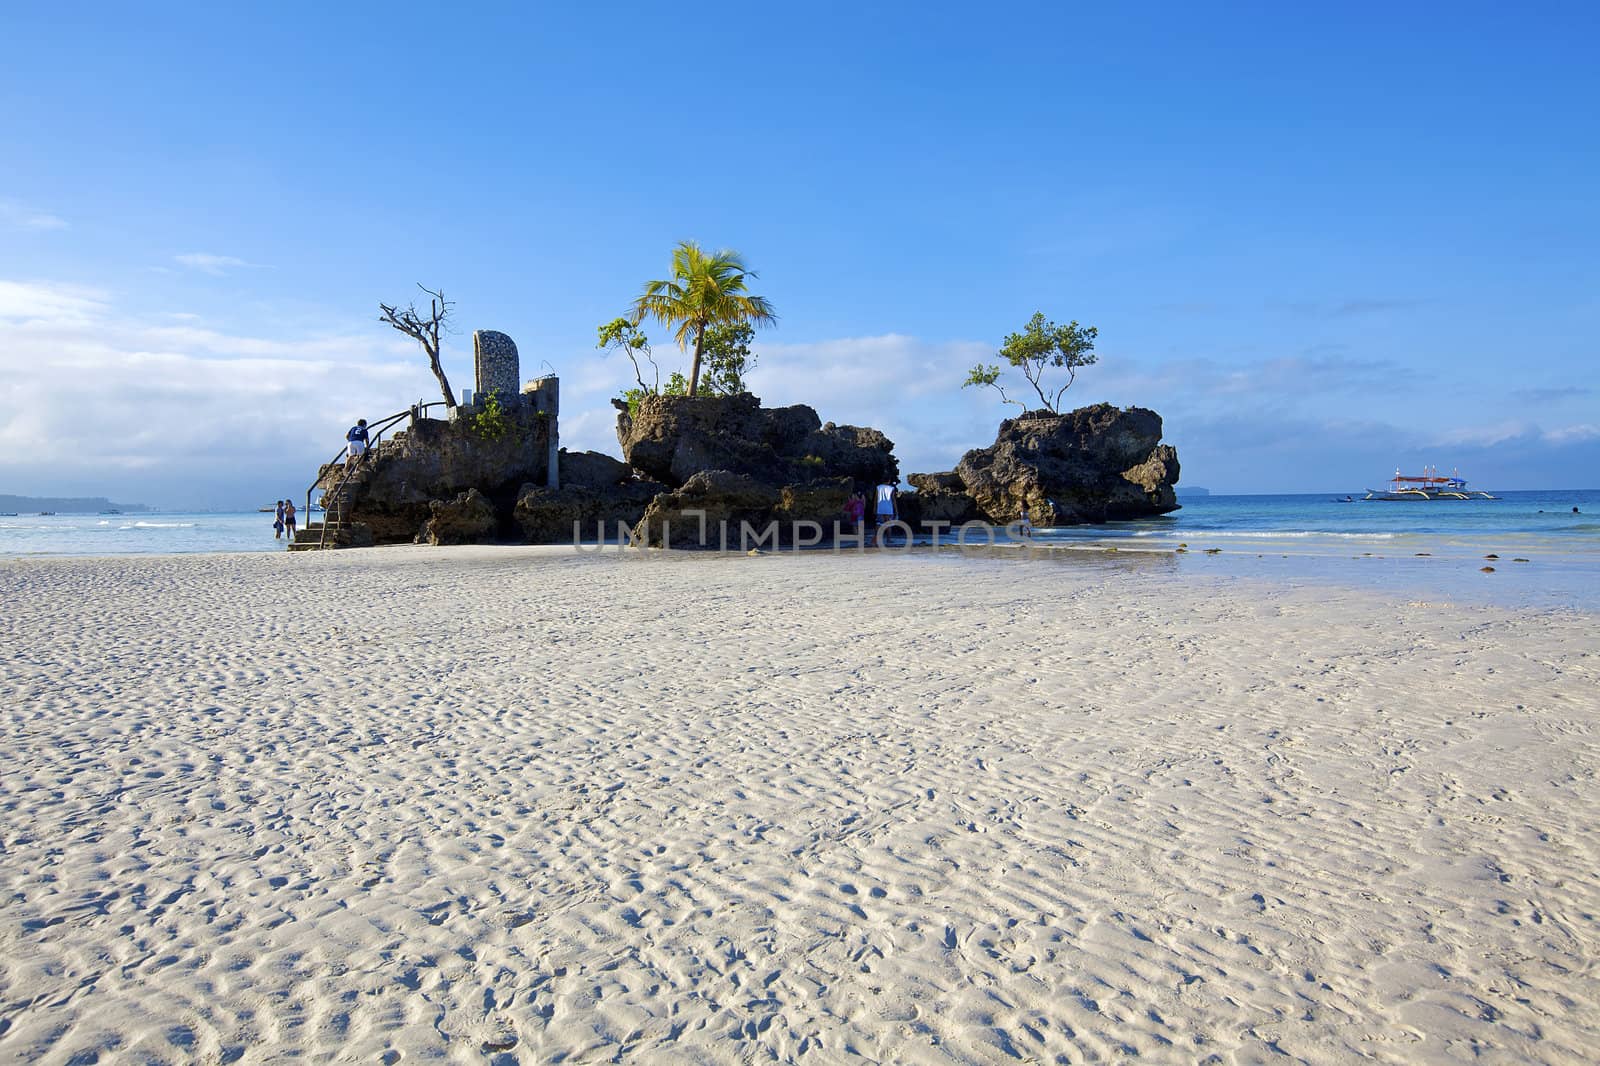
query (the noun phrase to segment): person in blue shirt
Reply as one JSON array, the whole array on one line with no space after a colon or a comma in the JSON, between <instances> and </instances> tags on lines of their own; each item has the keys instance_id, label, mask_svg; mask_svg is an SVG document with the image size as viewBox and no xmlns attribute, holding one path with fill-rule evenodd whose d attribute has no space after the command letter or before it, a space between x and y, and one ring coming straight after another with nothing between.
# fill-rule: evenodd
<instances>
[{"instance_id":1,"label":"person in blue shirt","mask_svg":"<svg viewBox=\"0 0 1600 1066\"><path fill-rule=\"evenodd\" d=\"M353 465L358 462L369 446L369 438L366 419L359 419L357 424L349 429L346 436L347 444L347 465Z\"/></svg>"}]
</instances>

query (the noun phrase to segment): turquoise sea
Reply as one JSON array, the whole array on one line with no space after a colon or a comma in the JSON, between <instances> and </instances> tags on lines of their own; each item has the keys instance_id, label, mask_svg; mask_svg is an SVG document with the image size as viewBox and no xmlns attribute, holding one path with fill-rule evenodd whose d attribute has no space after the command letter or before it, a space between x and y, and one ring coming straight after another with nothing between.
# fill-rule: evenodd
<instances>
[{"instance_id":1,"label":"turquoise sea","mask_svg":"<svg viewBox=\"0 0 1600 1066\"><path fill-rule=\"evenodd\" d=\"M1169 548L1188 542L1189 547L1248 547L1317 554L1371 551L1490 551L1510 546L1553 552L1600 552L1600 490L1504 491L1497 500L1363 501L1358 493L1350 503L1343 495L1306 494L1213 496L1184 499L1182 510L1158 519L1044 531L1042 539L1099 542Z\"/></svg>"},{"instance_id":2,"label":"turquoise sea","mask_svg":"<svg viewBox=\"0 0 1600 1066\"><path fill-rule=\"evenodd\" d=\"M273 540L273 514L196 512L140 512L117 515L63 513L51 516L26 514L0 516L0 557L33 556L101 556L135 554L182 554L206 552L243 552L284 550L285 542Z\"/></svg>"},{"instance_id":3,"label":"turquoise sea","mask_svg":"<svg viewBox=\"0 0 1600 1066\"><path fill-rule=\"evenodd\" d=\"M1182 510L1158 519L1038 531L1038 542L1173 550L1183 543L1193 552L1215 547L1228 551L1276 552L1303 555L1412 555L1419 552L1477 557L1490 552L1600 557L1600 490L1503 492L1496 501L1334 502L1344 498L1324 494L1211 496L1184 499ZM273 540L272 514L192 512L174 513L147 512L121 515L80 514L0 516L0 556L83 556L284 550L284 542Z\"/></svg>"},{"instance_id":4,"label":"turquoise sea","mask_svg":"<svg viewBox=\"0 0 1600 1066\"><path fill-rule=\"evenodd\" d=\"M1600 611L1600 490L1502 491L1498 500L1368 501L1344 502L1344 497L1322 494L1217 496L1184 499L1182 510L1158 519L1039 532L1038 541L1069 548L1101 549L1181 560L1183 573L1230 581L1270 580L1282 583L1365 588L1427 602L1443 599L1524 607Z\"/></svg>"}]
</instances>

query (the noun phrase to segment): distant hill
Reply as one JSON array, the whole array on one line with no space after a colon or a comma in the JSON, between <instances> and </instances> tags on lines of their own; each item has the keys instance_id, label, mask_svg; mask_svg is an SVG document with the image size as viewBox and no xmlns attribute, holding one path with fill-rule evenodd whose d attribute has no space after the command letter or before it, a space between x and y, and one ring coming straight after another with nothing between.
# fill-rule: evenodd
<instances>
[{"instance_id":1,"label":"distant hill","mask_svg":"<svg viewBox=\"0 0 1600 1066\"><path fill-rule=\"evenodd\" d=\"M141 504L114 503L103 497L89 498L59 498L0 495L0 512L14 512L19 513L49 511L61 513L96 513L113 510L129 513L150 511L148 506Z\"/></svg>"},{"instance_id":2,"label":"distant hill","mask_svg":"<svg viewBox=\"0 0 1600 1066\"><path fill-rule=\"evenodd\" d=\"M1198 487L1188 487L1180 486L1176 488L1176 493L1179 498L1188 497L1206 497L1211 495L1210 489Z\"/></svg>"}]
</instances>

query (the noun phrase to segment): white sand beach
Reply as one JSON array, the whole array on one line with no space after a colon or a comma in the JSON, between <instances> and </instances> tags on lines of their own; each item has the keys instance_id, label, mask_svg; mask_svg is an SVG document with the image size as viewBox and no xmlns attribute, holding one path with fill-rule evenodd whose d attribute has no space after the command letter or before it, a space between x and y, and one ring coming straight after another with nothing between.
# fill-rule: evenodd
<instances>
[{"instance_id":1,"label":"white sand beach","mask_svg":"<svg viewBox=\"0 0 1600 1066\"><path fill-rule=\"evenodd\" d=\"M1585 1062L1600 1048L1600 749L1596 616L1207 577L1203 560L1093 553L719 556L517 548L394 549L304 555L225 555L0 562L0 884L0 1060L8 1062L1052 1062Z\"/></svg>"}]
</instances>

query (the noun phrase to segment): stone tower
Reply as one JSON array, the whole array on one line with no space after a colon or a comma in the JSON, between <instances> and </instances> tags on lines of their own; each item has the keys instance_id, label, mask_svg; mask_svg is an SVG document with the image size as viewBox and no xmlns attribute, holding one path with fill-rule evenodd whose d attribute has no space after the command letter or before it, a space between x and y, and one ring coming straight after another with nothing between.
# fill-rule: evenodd
<instances>
[{"instance_id":1,"label":"stone tower","mask_svg":"<svg viewBox=\"0 0 1600 1066\"><path fill-rule=\"evenodd\" d=\"M476 330L473 334L475 369L475 400L479 402L498 389L501 403L507 405L513 404L520 393L520 369L518 349L514 341L506 334L491 330Z\"/></svg>"}]
</instances>

